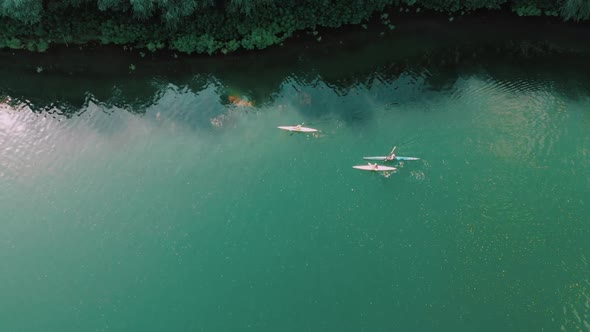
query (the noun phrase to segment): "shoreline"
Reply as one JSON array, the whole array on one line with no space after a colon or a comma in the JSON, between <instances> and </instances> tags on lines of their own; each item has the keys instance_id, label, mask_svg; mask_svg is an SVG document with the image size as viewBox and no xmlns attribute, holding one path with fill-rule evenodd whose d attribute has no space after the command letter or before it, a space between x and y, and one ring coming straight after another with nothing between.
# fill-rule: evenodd
<instances>
[{"instance_id":1,"label":"shoreline","mask_svg":"<svg viewBox=\"0 0 590 332\"><path fill-rule=\"evenodd\" d=\"M222 40L208 34L189 30L182 32L168 30L164 27L154 27L159 22L151 21L143 23L121 18L92 17L93 22L85 23L79 18L75 18L72 26L80 25L76 34L64 32L47 32L63 28L58 25L52 27L50 23L44 22L38 30L23 26L27 30L42 34L53 34L53 37L16 32L19 28L18 24L10 29L10 23L4 22L4 32L0 32L0 51L47 53L77 48L82 51L96 51L113 49L138 54L142 57L182 57L187 55L201 57L223 58L251 53L258 54L290 44L306 43L305 47L313 47L314 42L318 45L326 44L327 37L344 35L364 30L379 30L380 35L400 34L399 26L412 24L414 30L448 28L453 29L453 25L476 21L480 24L490 24L499 30L521 26L540 25L551 25L558 28L567 28L580 34L587 33L590 26L587 22L571 22L555 16L518 16L511 10L506 8L494 10L480 9L469 12L445 13L429 10L417 10L421 7L395 7L389 6L383 10L374 12L361 19L355 18L353 22L342 22L332 26L324 24L296 28L281 35L280 28L272 28L277 34L264 36L266 30L254 30L251 35L242 34L240 39ZM185 38L188 44L179 45L179 38ZM249 37L253 38L252 45L245 43ZM144 30L136 31L140 25ZM203 48L203 43L207 43L207 49ZM74 34L77 39L71 40ZM135 31L133 36L129 31ZM263 35L256 35L257 31Z\"/></svg>"},{"instance_id":2,"label":"shoreline","mask_svg":"<svg viewBox=\"0 0 590 332\"><path fill-rule=\"evenodd\" d=\"M161 52L141 57L137 51L124 51L119 47L99 47L95 49L60 48L43 53L20 51L0 51L0 67L4 68L0 86L0 95L5 94L16 100L31 100L35 110L44 110L56 96L45 93L52 90L56 79L63 85L57 97L74 112L95 96L100 101L109 101L115 86L123 105L148 104L160 88L160 82L166 82L198 92L213 82L223 95L241 95L254 102L255 107L269 102L282 83L295 75L302 84L311 84L319 78L329 84L329 88L345 92L356 84L375 80L393 81L404 73L428 72L425 77L433 89L443 88L455 77L452 73L470 74L484 68L503 76L502 66L518 63L521 68L535 68L545 75L553 76L575 65L580 69L574 75L588 73L587 56L590 52L590 35L576 25L554 25L550 22L539 24L539 20L528 20L498 28L481 19L467 18L449 24L440 19L402 20L395 31L381 36L378 29L349 27L347 31L337 30L322 32L323 42L316 42L304 35L283 46L275 46L261 52L244 52L223 56L183 56L173 57L171 52ZM138 91L143 91L140 96L135 95Z\"/></svg>"}]
</instances>

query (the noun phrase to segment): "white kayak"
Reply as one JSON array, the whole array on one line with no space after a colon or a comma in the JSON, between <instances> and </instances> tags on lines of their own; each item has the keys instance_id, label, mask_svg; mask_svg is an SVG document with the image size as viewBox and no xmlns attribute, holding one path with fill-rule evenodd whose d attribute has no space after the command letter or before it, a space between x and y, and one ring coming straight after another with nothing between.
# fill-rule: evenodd
<instances>
[{"instance_id":1,"label":"white kayak","mask_svg":"<svg viewBox=\"0 0 590 332\"><path fill-rule=\"evenodd\" d=\"M294 132L305 132L303 133L317 132L318 130L313 128L298 126L280 126L277 128L284 130Z\"/></svg>"},{"instance_id":2,"label":"white kayak","mask_svg":"<svg viewBox=\"0 0 590 332\"><path fill-rule=\"evenodd\" d=\"M406 161L413 161L418 160L421 158L413 157L407 157L401 156L397 156L393 159L395 160ZM374 160L383 161L387 161L388 156L377 156L373 157L363 157L363 159L368 160Z\"/></svg>"},{"instance_id":3,"label":"white kayak","mask_svg":"<svg viewBox=\"0 0 590 332\"><path fill-rule=\"evenodd\" d=\"M357 166L353 166L353 168L362 170L371 171L393 171L397 169L398 168L380 165L377 165L376 167L373 165L359 165Z\"/></svg>"}]
</instances>

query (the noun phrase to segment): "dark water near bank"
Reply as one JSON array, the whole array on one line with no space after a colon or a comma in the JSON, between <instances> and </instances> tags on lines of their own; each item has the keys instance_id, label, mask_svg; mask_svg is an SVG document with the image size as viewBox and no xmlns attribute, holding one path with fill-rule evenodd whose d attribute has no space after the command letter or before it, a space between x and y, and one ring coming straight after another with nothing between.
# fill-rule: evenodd
<instances>
[{"instance_id":1,"label":"dark water near bank","mask_svg":"<svg viewBox=\"0 0 590 332\"><path fill-rule=\"evenodd\" d=\"M142 57L136 52L58 50L46 55L0 53L0 326L1 331L337 331L590 331L590 69L587 30L583 27L523 21L491 25L483 19L479 23L438 21L400 22L396 30L380 35L381 26L339 34L325 32L321 44L308 36L265 52L218 58L159 55ZM398 155L422 157L420 161L391 163L399 169L388 177L352 169L365 156L386 154L394 145ZM319 135L290 135L275 126L302 123L320 129Z\"/></svg>"}]
</instances>

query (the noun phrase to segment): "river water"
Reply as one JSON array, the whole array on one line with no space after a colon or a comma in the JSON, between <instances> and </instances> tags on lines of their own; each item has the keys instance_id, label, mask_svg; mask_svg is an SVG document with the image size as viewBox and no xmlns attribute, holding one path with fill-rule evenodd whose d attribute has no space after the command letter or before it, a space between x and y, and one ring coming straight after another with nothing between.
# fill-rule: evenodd
<instances>
[{"instance_id":1,"label":"river water","mask_svg":"<svg viewBox=\"0 0 590 332\"><path fill-rule=\"evenodd\" d=\"M326 32L321 43L305 36L264 52L223 57L141 56L135 52L62 49L43 55L0 53L0 258L0 324L3 331L446 331L590 331L590 69L586 39L580 38L580 27L532 24L500 29L485 24L435 21L406 22L390 33L377 26L337 34ZM421 157L418 161L388 162L399 170L386 175L352 169L367 163L361 157L387 154L395 145L397 155ZM316 135L283 132L276 126L302 124L319 129Z\"/></svg>"}]
</instances>

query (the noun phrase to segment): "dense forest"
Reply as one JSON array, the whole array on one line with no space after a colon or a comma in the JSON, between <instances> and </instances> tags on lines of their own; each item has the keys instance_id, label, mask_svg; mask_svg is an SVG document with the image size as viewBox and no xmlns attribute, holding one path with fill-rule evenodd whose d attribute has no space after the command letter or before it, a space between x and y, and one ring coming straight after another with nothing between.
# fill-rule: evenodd
<instances>
[{"instance_id":1,"label":"dense forest","mask_svg":"<svg viewBox=\"0 0 590 332\"><path fill-rule=\"evenodd\" d=\"M520 16L553 16L575 21L588 20L590 16L590 0L350 0L344 1L328 0L0 0L0 48L23 49L43 52L53 45L121 45L127 49L168 50L186 53L224 54L241 49L261 49L280 43L298 31L307 30L320 42L317 28L333 28L353 24L363 24L372 19L378 20L391 30L395 29L395 15L399 13L420 15L425 12L438 12L452 20L455 16L468 15L481 10L509 10Z\"/></svg>"}]
</instances>

